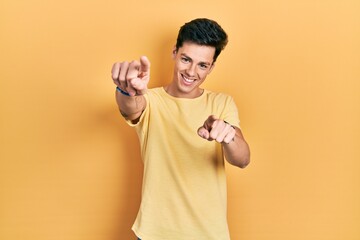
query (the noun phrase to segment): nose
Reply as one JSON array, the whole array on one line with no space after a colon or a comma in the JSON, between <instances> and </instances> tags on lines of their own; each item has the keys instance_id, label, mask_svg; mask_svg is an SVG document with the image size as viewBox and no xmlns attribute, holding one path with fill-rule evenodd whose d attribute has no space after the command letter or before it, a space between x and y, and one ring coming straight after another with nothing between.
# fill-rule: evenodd
<instances>
[{"instance_id":1,"label":"nose","mask_svg":"<svg viewBox=\"0 0 360 240\"><path fill-rule=\"evenodd\" d=\"M186 70L186 74L187 72L188 76L192 77L195 76L196 70L196 64L190 64L188 68Z\"/></svg>"}]
</instances>

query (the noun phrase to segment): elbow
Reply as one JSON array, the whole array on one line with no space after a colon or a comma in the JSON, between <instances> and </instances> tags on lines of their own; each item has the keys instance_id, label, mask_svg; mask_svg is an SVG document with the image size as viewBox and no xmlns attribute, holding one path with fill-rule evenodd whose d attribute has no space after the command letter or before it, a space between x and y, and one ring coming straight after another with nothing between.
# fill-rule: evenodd
<instances>
[{"instance_id":1,"label":"elbow","mask_svg":"<svg viewBox=\"0 0 360 240\"><path fill-rule=\"evenodd\" d=\"M250 154L247 154L242 156L237 159L235 159L231 161L228 162L233 165L242 169L243 169L249 165L250 161Z\"/></svg>"},{"instance_id":2,"label":"elbow","mask_svg":"<svg viewBox=\"0 0 360 240\"><path fill-rule=\"evenodd\" d=\"M239 164L238 167L243 169L248 166L250 162L250 158L247 158L247 159Z\"/></svg>"},{"instance_id":3,"label":"elbow","mask_svg":"<svg viewBox=\"0 0 360 240\"><path fill-rule=\"evenodd\" d=\"M243 169L249 165L250 161L250 157L246 157L242 159L241 160L234 163L232 164L234 165L242 169Z\"/></svg>"}]
</instances>

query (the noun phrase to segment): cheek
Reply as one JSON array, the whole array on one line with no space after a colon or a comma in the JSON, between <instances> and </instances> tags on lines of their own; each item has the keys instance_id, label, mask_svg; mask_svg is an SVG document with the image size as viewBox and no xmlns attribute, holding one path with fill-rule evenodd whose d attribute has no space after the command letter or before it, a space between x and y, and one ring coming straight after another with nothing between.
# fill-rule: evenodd
<instances>
[{"instance_id":1,"label":"cheek","mask_svg":"<svg viewBox=\"0 0 360 240\"><path fill-rule=\"evenodd\" d=\"M185 71L186 68L187 67L183 65L185 64L177 63L175 66L176 71L180 72Z\"/></svg>"},{"instance_id":2,"label":"cheek","mask_svg":"<svg viewBox=\"0 0 360 240\"><path fill-rule=\"evenodd\" d=\"M199 72L198 74L198 78L202 80L203 80L207 77L208 73L206 72Z\"/></svg>"},{"instance_id":3,"label":"cheek","mask_svg":"<svg viewBox=\"0 0 360 240\"><path fill-rule=\"evenodd\" d=\"M182 69L184 69L182 65L177 63L176 63L174 67L174 75L177 75L177 78L184 70Z\"/></svg>"}]
</instances>

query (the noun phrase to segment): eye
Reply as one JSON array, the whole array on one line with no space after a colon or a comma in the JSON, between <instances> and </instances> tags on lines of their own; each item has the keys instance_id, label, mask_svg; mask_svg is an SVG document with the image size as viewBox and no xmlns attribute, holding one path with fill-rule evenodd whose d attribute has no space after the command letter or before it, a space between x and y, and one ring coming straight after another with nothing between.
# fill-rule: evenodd
<instances>
[{"instance_id":1,"label":"eye","mask_svg":"<svg viewBox=\"0 0 360 240\"><path fill-rule=\"evenodd\" d=\"M190 59L185 57L182 57L181 60L183 63L189 63L190 61Z\"/></svg>"},{"instance_id":2,"label":"eye","mask_svg":"<svg viewBox=\"0 0 360 240\"><path fill-rule=\"evenodd\" d=\"M206 70L208 67L208 65L206 64L201 64L199 65L201 69Z\"/></svg>"}]
</instances>

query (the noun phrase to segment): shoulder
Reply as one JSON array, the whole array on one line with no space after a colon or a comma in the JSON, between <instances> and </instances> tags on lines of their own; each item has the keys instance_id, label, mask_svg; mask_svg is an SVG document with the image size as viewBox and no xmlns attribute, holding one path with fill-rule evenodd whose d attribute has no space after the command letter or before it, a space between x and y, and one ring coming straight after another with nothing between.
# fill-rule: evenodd
<instances>
[{"instance_id":1,"label":"shoulder","mask_svg":"<svg viewBox=\"0 0 360 240\"><path fill-rule=\"evenodd\" d=\"M212 101L221 102L226 102L233 101L233 97L225 93L219 92L215 92L208 90L204 90L204 94L207 99Z\"/></svg>"},{"instance_id":2,"label":"shoulder","mask_svg":"<svg viewBox=\"0 0 360 240\"><path fill-rule=\"evenodd\" d=\"M152 88L148 89L145 95L152 96L161 96L163 93L163 88L161 87L155 87L157 88Z\"/></svg>"},{"instance_id":3,"label":"shoulder","mask_svg":"<svg viewBox=\"0 0 360 240\"><path fill-rule=\"evenodd\" d=\"M220 92L216 92L205 90L206 103L212 106L213 109L219 112L219 110L222 114L224 111L228 111L237 112L237 106L233 97L228 94Z\"/></svg>"}]
</instances>

